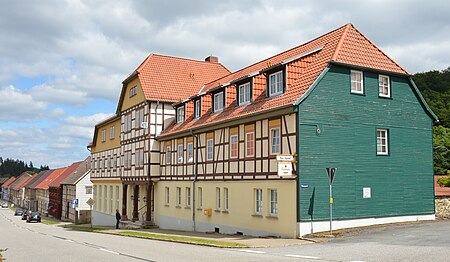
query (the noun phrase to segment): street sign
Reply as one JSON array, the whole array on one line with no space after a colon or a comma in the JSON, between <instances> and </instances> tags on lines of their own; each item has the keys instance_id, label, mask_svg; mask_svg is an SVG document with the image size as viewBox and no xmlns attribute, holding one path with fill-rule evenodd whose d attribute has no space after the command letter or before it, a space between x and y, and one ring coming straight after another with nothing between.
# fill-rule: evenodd
<instances>
[{"instance_id":1,"label":"street sign","mask_svg":"<svg viewBox=\"0 0 450 262\"><path fill-rule=\"evenodd\" d=\"M284 162L294 162L295 160L294 155L277 155L276 158L277 161Z\"/></svg>"},{"instance_id":2,"label":"street sign","mask_svg":"<svg viewBox=\"0 0 450 262\"><path fill-rule=\"evenodd\" d=\"M326 168L328 177L329 177L329 181L331 185L333 182L336 171L336 168Z\"/></svg>"},{"instance_id":3,"label":"street sign","mask_svg":"<svg viewBox=\"0 0 450 262\"><path fill-rule=\"evenodd\" d=\"M90 206L92 206L94 204L94 200L91 198L89 198L86 203Z\"/></svg>"},{"instance_id":4,"label":"street sign","mask_svg":"<svg viewBox=\"0 0 450 262\"><path fill-rule=\"evenodd\" d=\"M300 187L303 188L309 188L309 184L301 184Z\"/></svg>"}]
</instances>

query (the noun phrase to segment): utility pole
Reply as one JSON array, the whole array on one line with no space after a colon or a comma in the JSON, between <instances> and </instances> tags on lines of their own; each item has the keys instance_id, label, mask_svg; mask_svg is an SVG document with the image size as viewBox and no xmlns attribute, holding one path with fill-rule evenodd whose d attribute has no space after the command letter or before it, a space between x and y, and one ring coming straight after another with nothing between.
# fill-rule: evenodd
<instances>
[{"instance_id":1,"label":"utility pole","mask_svg":"<svg viewBox=\"0 0 450 262\"><path fill-rule=\"evenodd\" d=\"M334 202L332 192L332 184L335 176L336 170L338 168L326 168L327 173L329 180L329 200L330 218L330 236L332 236L332 224L333 202Z\"/></svg>"}]
</instances>

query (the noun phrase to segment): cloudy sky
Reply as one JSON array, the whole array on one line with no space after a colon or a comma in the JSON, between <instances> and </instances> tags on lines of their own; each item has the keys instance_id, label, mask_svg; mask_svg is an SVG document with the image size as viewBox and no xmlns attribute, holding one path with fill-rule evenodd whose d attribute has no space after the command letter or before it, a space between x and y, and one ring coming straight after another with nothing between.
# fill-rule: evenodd
<instances>
[{"instance_id":1,"label":"cloudy sky","mask_svg":"<svg viewBox=\"0 0 450 262\"><path fill-rule=\"evenodd\" d=\"M444 69L450 66L450 2L445 0L439 1L374 0L310 1L291 0L233 1L185 0L171 1L137 0L133 1L71 0L12 1L0 0L0 157L33 161L35 166L45 164L53 168L64 166L83 159L89 154L85 146L91 141L95 123L114 113L122 82L150 52L202 60L212 54L218 56L221 62L233 71L304 42L350 22L411 73Z\"/></svg>"}]
</instances>

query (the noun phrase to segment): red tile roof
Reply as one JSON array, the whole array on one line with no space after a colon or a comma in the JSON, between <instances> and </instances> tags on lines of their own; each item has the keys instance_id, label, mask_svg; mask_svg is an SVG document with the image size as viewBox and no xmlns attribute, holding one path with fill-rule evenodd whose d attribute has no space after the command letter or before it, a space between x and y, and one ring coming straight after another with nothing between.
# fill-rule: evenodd
<instances>
[{"instance_id":1,"label":"red tile roof","mask_svg":"<svg viewBox=\"0 0 450 262\"><path fill-rule=\"evenodd\" d=\"M201 86L223 76L227 75L231 73L226 67L219 63L201 61L162 55L156 54L151 54L145 59L139 67L131 75L139 74L138 75L146 100L158 100L172 102L177 102L190 96L196 94Z\"/></svg>"},{"instance_id":2,"label":"red tile roof","mask_svg":"<svg viewBox=\"0 0 450 262\"><path fill-rule=\"evenodd\" d=\"M445 176L434 176L435 192L435 196L450 196L450 187L441 187L437 182L438 179Z\"/></svg>"},{"instance_id":3,"label":"red tile roof","mask_svg":"<svg viewBox=\"0 0 450 262\"><path fill-rule=\"evenodd\" d=\"M53 170L53 172L49 175L40 183L36 186L34 187L37 189L42 189L46 190L48 189L50 184L63 173L66 168L65 166L64 168L60 168Z\"/></svg>"},{"instance_id":4,"label":"red tile roof","mask_svg":"<svg viewBox=\"0 0 450 262\"><path fill-rule=\"evenodd\" d=\"M280 64L281 62L289 63L292 58L299 57L298 62L300 69L297 79L287 87L286 93L280 96L272 98L267 98L263 95L259 96L250 105L237 107L232 103L220 113L211 114L211 110L197 119L188 118L182 125L174 123L162 132L160 137L163 137L181 132L185 132L194 128L198 128L211 125L257 113L265 112L270 110L284 107L293 106L296 101L305 94L323 70L327 67L329 63L339 63L362 67L366 67L403 74L409 73L397 64L380 50L351 24L348 24L328 33L306 43L259 62L244 68L224 77L218 79L208 84L201 88L201 92L205 92L230 82L238 80L249 75L260 74L261 70L265 70L269 66Z\"/></svg>"},{"instance_id":5,"label":"red tile roof","mask_svg":"<svg viewBox=\"0 0 450 262\"><path fill-rule=\"evenodd\" d=\"M10 185L11 184L17 179L16 177L12 177L8 179L2 186L2 188L8 188Z\"/></svg>"},{"instance_id":6,"label":"red tile roof","mask_svg":"<svg viewBox=\"0 0 450 262\"><path fill-rule=\"evenodd\" d=\"M59 187L62 181L74 172L78 167L82 161L78 162L76 162L72 164L68 167L56 178L49 184L49 187Z\"/></svg>"},{"instance_id":7,"label":"red tile roof","mask_svg":"<svg viewBox=\"0 0 450 262\"><path fill-rule=\"evenodd\" d=\"M34 181L30 183L25 187L27 187L31 189L35 189L37 185L38 185L50 175L54 170L48 170L44 171L41 171L36 179L33 179Z\"/></svg>"},{"instance_id":8,"label":"red tile roof","mask_svg":"<svg viewBox=\"0 0 450 262\"><path fill-rule=\"evenodd\" d=\"M27 173L29 172L25 172L21 174L13 184L11 184L11 189L15 190L19 190L24 187L27 182L36 174L32 174L34 175Z\"/></svg>"}]
</instances>

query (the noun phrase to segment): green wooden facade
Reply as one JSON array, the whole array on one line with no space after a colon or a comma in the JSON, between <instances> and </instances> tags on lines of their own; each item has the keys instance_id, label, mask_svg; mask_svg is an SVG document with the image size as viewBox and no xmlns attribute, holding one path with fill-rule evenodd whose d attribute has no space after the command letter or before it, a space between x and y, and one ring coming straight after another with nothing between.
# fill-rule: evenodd
<instances>
[{"instance_id":1,"label":"green wooden facade","mask_svg":"<svg viewBox=\"0 0 450 262\"><path fill-rule=\"evenodd\" d=\"M333 206L333 219L347 219L426 214L434 214L434 206L432 136L432 125L433 119L409 79L405 76L390 75L391 87L391 98L381 98L378 94L378 73L374 71L364 71L364 95L351 94L350 68L334 65L330 65L306 97L297 107L298 117L298 151L299 221L317 221L329 219L329 184L325 167L336 167L337 171L333 186L334 205ZM389 155L384 156L377 155L376 128L384 128L389 130ZM371 198L363 198L363 187L371 188Z\"/></svg>"}]
</instances>

